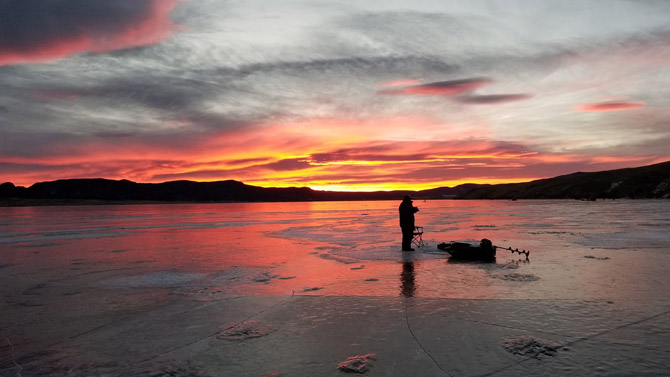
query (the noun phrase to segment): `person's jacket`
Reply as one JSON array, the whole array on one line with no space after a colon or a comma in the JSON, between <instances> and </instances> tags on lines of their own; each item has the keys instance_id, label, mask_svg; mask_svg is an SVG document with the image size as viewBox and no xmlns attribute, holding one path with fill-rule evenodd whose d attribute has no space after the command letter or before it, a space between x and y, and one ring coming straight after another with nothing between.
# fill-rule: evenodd
<instances>
[{"instance_id":1,"label":"person's jacket","mask_svg":"<svg viewBox=\"0 0 670 377\"><path fill-rule=\"evenodd\" d=\"M414 214L420 210L418 208L413 206L411 201L403 201L399 207L399 212L400 226L403 228L414 228L415 224L415 219Z\"/></svg>"}]
</instances>

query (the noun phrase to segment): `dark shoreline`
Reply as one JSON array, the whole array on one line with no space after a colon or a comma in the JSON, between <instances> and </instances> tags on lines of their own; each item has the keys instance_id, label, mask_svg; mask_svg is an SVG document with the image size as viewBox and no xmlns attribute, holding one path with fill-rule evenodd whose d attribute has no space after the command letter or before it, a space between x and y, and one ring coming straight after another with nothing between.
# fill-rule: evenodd
<instances>
[{"instance_id":1,"label":"dark shoreline","mask_svg":"<svg viewBox=\"0 0 670 377\"><path fill-rule=\"evenodd\" d=\"M184 202L170 201L171 202L161 201L133 200L121 200L117 201L113 200L89 200L67 199L0 199L0 207L25 207L58 206L75 206L98 205L130 205L153 204L195 204L194 202L182 201Z\"/></svg>"},{"instance_id":2,"label":"dark shoreline","mask_svg":"<svg viewBox=\"0 0 670 377\"><path fill-rule=\"evenodd\" d=\"M343 202L378 201L394 201L394 199L363 199L341 200L303 200L281 201L162 201L140 200L103 200L71 199L0 199L0 208L25 207L44 207L51 206L55 207L72 206L101 206L124 205L166 205L189 204L216 204L239 203L290 203L313 202L334 202L338 201ZM669 198L599 198L596 200L592 199L568 198L532 198L518 199L482 198L478 199L464 198L422 198L416 200L428 200L432 201L441 200L469 201L474 200L479 201L483 200L498 201L579 201L592 202L596 201L600 202L605 201L610 202L620 200L668 200Z\"/></svg>"}]
</instances>

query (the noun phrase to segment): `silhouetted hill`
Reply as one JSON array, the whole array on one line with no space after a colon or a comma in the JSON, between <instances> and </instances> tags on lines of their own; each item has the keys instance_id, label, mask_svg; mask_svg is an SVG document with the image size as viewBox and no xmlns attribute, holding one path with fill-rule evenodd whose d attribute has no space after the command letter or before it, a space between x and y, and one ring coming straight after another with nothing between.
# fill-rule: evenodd
<instances>
[{"instance_id":1,"label":"silhouetted hill","mask_svg":"<svg viewBox=\"0 0 670 377\"><path fill-rule=\"evenodd\" d=\"M478 185L464 185L453 188L448 187L422 191L341 192L319 191L308 188L265 188L248 185L234 180L211 182L176 181L155 184L137 183L126 180L88 179L69 179L37 183L28 188L16 187L10 183L0 184L0 198L11 198L37 200L42 199L80 201L168 201L191 202L248 202L271 201L323 201L346 200L400 200L405 195L411 195L421 199L452 198L460 196Z\"/></svg>"},{"instance_id":2,"label":"silhouetted hill","mask_svg":"<svg viewBox=\"0 0 670 377\"><path fill-rule=\"evenodd\" d=\"M444 187L420 191L338 192L313 190L309 188L263 188L232 180L213 182L174 181L162 183L137 183L126 180L88 179L71 179L37 183L28 188L16 186L8 182L0 185L0 197L5 205L19 203L39 204L48 201L95 201L130 202L145 201L200 202L323 201L348 200L401 200L403 196L410 195L417 199L442 199L446 198L469 199L559 199L572 198L581 199L604 198L670 198L670 162L648 166L589 173L577 173L551 178L522 183L493 185L466 184L454 187Z\"/></svg>"},{"instance_id":3,"label":"silhouetted hill","mask_svg":"<svg viewBox=\"0 0 670 377\"><path fill-rule=\"evenodd\" d=\"M663 163L635 168L630 168L588 173L580 172L562 176L522 183L493 185L475 188L461 197L468 199L563 199L567 198L582 199L609 198L670 198L670 162Z\"/></svg>"}]
</instances>

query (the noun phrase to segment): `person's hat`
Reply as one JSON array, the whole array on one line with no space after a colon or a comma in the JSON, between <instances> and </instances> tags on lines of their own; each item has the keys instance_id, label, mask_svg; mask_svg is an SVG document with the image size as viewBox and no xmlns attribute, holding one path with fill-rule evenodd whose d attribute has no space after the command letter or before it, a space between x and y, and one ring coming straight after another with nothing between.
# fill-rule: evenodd
<instances>
[{"instance_id":1,"label":"person's hat","mask_svg":"<svg viewBox=\"0 0 670 377\"><path fill-rule=\"evenodd\" d=\"M404 201L412 201L412 198L408 195L407 195L404 197Z\"/></svg>"}]
</instances>

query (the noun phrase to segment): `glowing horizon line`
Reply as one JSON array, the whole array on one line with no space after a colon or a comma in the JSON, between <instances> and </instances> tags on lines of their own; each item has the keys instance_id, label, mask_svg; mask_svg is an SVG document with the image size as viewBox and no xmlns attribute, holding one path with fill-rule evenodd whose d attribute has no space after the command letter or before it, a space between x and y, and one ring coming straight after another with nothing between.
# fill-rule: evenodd
<instances>
[{"instance_id":1,"label":"glowing horizon line","mask_svg":"<svg viewBox=\"0 0 670 377\"><path fill-rule=\"evenodd\" d=\"M258 181L256 182L252 181L244 184L265 188L299 188L306 187L316 191L339 192L369 192L384 191L388 192L393 191L418 191L434 189L446 187L452 188L464 184L488 184L493 185L497 184L524 183L545 178L547 177L525 177L523 178L486 178L442 181L436 182L413 184L385 183L371 183L349 184L344 183L310 182L299 183L295 182L282 184L277 182Z\"/></svg>"}]
</instances>

